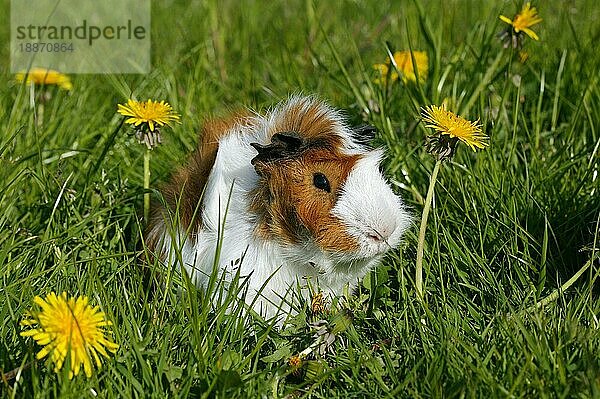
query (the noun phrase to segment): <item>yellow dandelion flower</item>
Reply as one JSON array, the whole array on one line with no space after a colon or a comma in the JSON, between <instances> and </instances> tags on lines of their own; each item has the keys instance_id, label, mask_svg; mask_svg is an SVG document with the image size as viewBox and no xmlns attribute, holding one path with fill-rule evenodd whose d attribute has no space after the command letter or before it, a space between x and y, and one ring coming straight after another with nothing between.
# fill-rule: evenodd
<instances>
[{"instance_id":1,"label":"yellow dandelion flower","mask_svg":"<svg viewBox=\"0 0 600 399\"><path fill-rule=\"evenodd\" d=\"M97 306L93 307L89 305L89 299L85 296L68 298L64 291L59 297L53 292L43 298L35 296L34 301L41 309L28 311L28 318L21 321L21 325L35 328L21 332L21 336L27 337L31 336L37 343L43 347L36 355L38 360L50 355L55 365L55 371L59 372L69 354L70 365L69 378L79 374L82 365L87 378L92 375L92 358L98 368L102 365L100 355L109 358L107 351L115 353L119 346L105 338L105 327L113 324L105 319L105 315Z\"/></svg>"},{"instance_id":2,"label":"yellow dandelion flower","mask_svg":"<svg viewBox=\"0 0 600 399\"><path fill-rule=\"evenodd\" d=\"M416 82L416 74L418 73L420 80L422 81L426 79L428 72L428 57L426 53L422 51L413 51L411 56L411 51L400 51L395 53L393 58L397 68L401 72L404 84L408 81ZM416 63L416 72L413 63L413 56Z\"/></svg>"},{"instance_id":3,"label":"yellow dandelion flower","mask_svg":"<svg viewBox=\"0 0 600 399\"><path fill-rule=\"evenodd\" d=\"M159 126L170 125L171 122L179 120L179 115L173 111L171 106L164 101L159 102L148 99L147 102L140 102L130 99L129 99L126 105L122 104L118 104L118 112L119 114L130 117L124 122L131 124L137 127L142 124L146 124L152 132L155 130L155 124Z\"/></svg>"},{"instance_id":4,"label":"yellow dandelion flower","mask_svg":"<svg viewBox=\"0 0 600 399\"><path fill-rule=\"evenodd\" d=\"M57 71L43 68L33 68L28 71L24 71L20 72L15 75L15 80L21 83L25 81L27 84L42 85L55 85L65 90L71 90L73 86L68 76Z\"/></svg>"},{"instance_id":5,"label":"yellow dandelion flower","mask_svg":"<svg viewBox=\"0 0 600 399\"><path fill-rule=\"evenodd\" d=\"M538 36L530 27L537 24L543 20L538 15L535 7L531 7L531 3L527 2L519 13L515 15L514 19L512 20L503 15L500 15L499 18L504 22L512 26L514 30L518 35L521 31L527 34L531 38L535 40L539 40Z\"/></svg>"},{"instance_id":6,"label":"yellow dandelion flower","mask_svg":"<svg viewBox=\"0 0 600 399\"><path fill-rule=\"evenodd\" d=\"M389 73L391 83L395 81L401 76L404 83L411 82L416 82L416 74L418 73L420 81L422 81L426 79L428 72L428 57L426 53L422 51L413 51L411 56L411 51L401 51L394 53L393 57L395 66L390 73L389 71L390 63L389 59L385 64L374 64L373 68L380 73L381 79L376 79L374 83L385 84ZM417 70L416 72L413 63L413 56L416 63Z\"/></svg>"},{"instance_id":7,"label":"yellow dandelion flower","mask_svg":"<svg viewBox=\"0 0 600 399\"><path fill-rule=\"evenodd\" d=\"M311 310L313 314L319 314L325 311L325 302L322 291L314 295L313 296L311 302Z\"/></svg>"},{"instance_id":8,"label":"yellow dandelion flower","mask_svg":"<svg viewBox=\"0 0 600 399\"><path fill-rule=\"evenodd\" d=\"M289 358L288 363L291 369L293 375L297 377L301 374L301 369L303 362L302 358L302 354L297 354L299 355L294 355Z\"/></svg>"},{"instance_id":9,"label":"yellow dandelion flower","mask_svg":"<svg viewBox=\"0 0 600 399\"><path fill-rule=\"evenodd\" d=\"M423 119L426 124L425 126L433 129L441 135L447 135L451 138L455 138L465 143L475 151L477 148L481 149L488 146L487 140L488 138L482 131L478 121L472 122L458 116L442 107L432 105L422 109L422 115Z\"/></svg>"},{"instance_id":10,"label":"yellow dandelion flower","mask_svg":"<svg viewBox=\"0 0 600 399\"><path fill-rule=\"evenodd\" d=\"M302 362L302 360L300 356L298 355L293 355L295 356L291 356L289 360L289 365L294 368L297 368L301 366Z\"/></svg>"}]
</instances>

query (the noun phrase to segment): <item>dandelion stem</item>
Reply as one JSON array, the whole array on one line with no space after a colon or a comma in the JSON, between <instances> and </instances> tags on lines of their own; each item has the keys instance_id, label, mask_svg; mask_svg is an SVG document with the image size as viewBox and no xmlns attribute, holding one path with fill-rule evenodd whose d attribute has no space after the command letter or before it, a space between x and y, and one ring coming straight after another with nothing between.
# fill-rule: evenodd
<instances>
[{"instance_id":1,"label":"dandelion stem","mask_svg":"<svg viewBox=\"0 0 600 399\"><path fill-rule=\"evenodd\" d=\"M31 109L34 109L35 107L35 86L34 84L30 84L29 87L30 88L29 93L29 104Z\"/></svg>"},{"instance_id":2,"label":"dandelion stem","mask_svg":"<svg viewBox=\"0 0 600 399\"><path fill-rule=\"evenodd\" d=\"M144 187L143 185L144 191L144 219L146 222L148 221L150 205L150 195L149 191L150 187L150 173L151 175L150 168L150 148L146 148L144 155Z\"/></svg>"},{"instance_id":3,"label":"dandelion stem","mask_svg":"<svg viewBox=\"0 0 600 399\"><path fill-rule=\"evenodd\" d=\"M423 210L418 240L415 284L416 282L416 289L419 299L423 299L424 295L423 288L423 266L424 244L428 217L433 198L434 190L440 166L442 161L438 159L431 174L429 186Z\"/></svg>"}]
</instances>

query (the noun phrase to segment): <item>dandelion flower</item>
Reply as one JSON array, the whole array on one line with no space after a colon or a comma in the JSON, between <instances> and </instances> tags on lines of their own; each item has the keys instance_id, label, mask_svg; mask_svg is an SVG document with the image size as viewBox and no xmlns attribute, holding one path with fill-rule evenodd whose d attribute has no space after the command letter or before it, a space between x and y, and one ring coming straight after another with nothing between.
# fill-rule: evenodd
<instances>
[{"instance_id":1,"label":"dandelion flower","mask_svg":"<svg viewBox=\"0 0 600 399\"><path fill-rule=\"evenodd\" d=\"M97 306L93 307L89 305L89 299L85 296L68 298L64 291L59 297L53 292L43 298L35 296L34 301L41 309L28 312L28 318L21 321L21 325L34 328L21 332L21 336L27 337L31 336L37 343L43 347L36 355L38 360L50 355L55 365L55 371L59 373L68 355L70 362L69 378L79 374L82 365L87 378L92 375L92 359L99 369L102 363L99 354L107 358L109 357L107 350L115 354L119 346L105 337L105 327L113 324L105 319L105 315Z\"/></svg>"},{"instance_id":2,"label":"dandelion flower","mask_svg":"<svg viewBox=\"0 0 600 399\"><path fill-rule=\"evenodd\" d=\"M21 83L25 81L27 84L42 85L55 85L65 90L71 90L73 86L68 76L57 71L43 68L31 68L28 72L24 71L20 72L15 75L15 80Z\"/></svg>"},{"instance_id":3,"label":"dandelion flower","mask_svg":"<svg viewBox=\"0 0 600 399\"><path fill-rule=\"evenodd\" d=\"M422 213L418 239L415 278L415 285L418 298L422 300L424 296L423 283L423 271L424 245L427 226L427 222L433 199L436 181L442 162L452 157L460 140L474 150L485 148L488 144L488 138L482 131L479 121L471 122L447 110L444 102L441 106L432 105L421 108L421 115L425 123L425 127L432 128L434 133L426 137L426 150L437 158L431 175Z\"/></svg>"},{"instance_id":4,"label":"dandelion flower","mask_svg":"<svg viewBox=\"0 0 600 399\"><path fill-rule=\"evenodd\" d=\"M292 370L292 374L296 376L299 376L301 371L302 362L302 358L300 354L299 355L295 355L290 357L288 361L289 366Z\"/></svg>"},{"instance_id":5,"label":"dandelion flower","mask_svg":"<svg viewBox=\"0 0 600 399\"><path fill-rule=\"evenodd\" d=\"M159 102L148 99L147 102L140 102L130 99L129 99L126 105L122 104L118 104L118 112L119 114L130 117L124 122L138 126L146 123L151 132L155 130L155 125L161 126L166 125L170 125L171 122L179 120L179 115L173 111L171 106L164 101Z\"/></svg>"},{"instance_id":6,"label":"dandelion flower","mask_svg":"<svg viewBox=\"0 0 600 399\"><path fill-rule=\"evenodd\" d=\"M311 310L313 314L318 314L322 313L325 309L325 303L324 299L323 294L324 293L320 292L314 295L313 296L311 302Z\"/></svg>"},{"instance_id":7,"label":"dandelion flower","mask_svg":"<svg viewBox=\"0 0 600 399\"><path fill-rule=\"evenodd\" d=\"M521 32L523 32L531 38L535 40L539 40L538 36L530 27L537 24L541 22L542 20L538 15L535 7L531 7L531 3L527 2L519 13L515 15L514 19L512 20L503 15L500 15L499 18L504 22L511 25L517 35Z\"/></svg>"},{"instance_id":8,"label":"dandelion flower","mask_svg":"<svg viewBox=\"0 0 600 399\"><path fill-rule=\"evenodd\" d=\"M161 137L159 127L166 125L170 126L171 122L178 122L179 114L175 113L170 105L164 101L159 102L148 99L145 103L129 99L126 105L122 104L118 104L118 113L125 116L129 117L125 122L134 126L137 139L141 142L145 143L149 150L161 143Z\"/></svg>"},{"instance_id":9,"label":"dandelion flower","mask_svg":"<svg viewBox=\"0 0 600 399\"><path fill-rule=\"evenodd\" d=\"M301 356L297 355L293 355L295 356L291 356L289 360L289 365L294 368L297 368L301 366L302 362Z\"/></svg>"},{"instance_id":10,"label":"dandelion flower","mask_svg":"<svg viewBox=\"0 0 600 399\"><path fill-rule=\"evenodd\" d=\"M411 53L410 51L401 51L394 53L394 61L398 70L401 72L404 84L408 81L417 82L416 74L418 73L420 80L424 80L427 76L428 72L428 57L426 53L422 51L415 51ZM413 63L413 56L416 63L416 72Z\"/></svg>"},{"instance_id":11,"label":"dandelion flower","mask_svg":"<svg viewBox=\"0 0 600 399\"><path fill-rule=\"evenodd\" d=\"M437 133L428 137L428 143L429 151L437 155L442 159L447 158L452 156L456 144L459 140L466 144L474 150L484 148L488 145L487 141L488 137L482 132L481 127L477 121L473 122L467 120L447 110L442 106L432 105L422 109L422 115L425 126L433 129Z\"/></svg>"},{"instance_id":12,"label":"dandelion flower","mask_svg":"<svg viewBox=\"0 0 600 399\"><path fill-rule=\"evenodd\" d=\"M375 64L373 67L381 74L381 79L377 79L375 83L385 83L389 72L389 77L393 83L395 81L401 76L404 83L411 82L416 82L418 73L420 82L422 81L427 77L428 71L428 57L426 53L422 51L412 51L412 55L410 51L400 51L394 53L393 58L394 68L390 73L389 70L390 61L389 60L384 64ZM416 63L416 72L413 63L413 56Z\"/></svg>"}]
</instances>

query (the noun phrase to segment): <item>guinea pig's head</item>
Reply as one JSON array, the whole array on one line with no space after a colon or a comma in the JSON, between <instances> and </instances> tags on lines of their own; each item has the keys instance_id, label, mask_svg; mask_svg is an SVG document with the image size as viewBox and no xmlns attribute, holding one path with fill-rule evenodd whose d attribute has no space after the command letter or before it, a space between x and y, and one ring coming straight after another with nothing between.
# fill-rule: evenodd
<instances>
[{"instance_id":1,"label":"guinea pig's head","mask_svg":"<svg viewBox=\"0 0 600 399\"><path fill-rule=\"evenodd\" d=\"M395 194L380 171L380 164L383 154L382 150L370 150L358 143L352 150L335 140L336 136L316 137L309 139L295 131L274 133L268 145L252 144L258 152L252 163L260 178L257 189L251 194L251 210L258 216L257 233L265 238L299 246L307 250L316 247L332 261L349 262L372 259L397 246L403 233L411 221L399 196ZM363 137L374 132L370 129L360 128L352 131L355 136Z\"/></svg>"}]
</instances>

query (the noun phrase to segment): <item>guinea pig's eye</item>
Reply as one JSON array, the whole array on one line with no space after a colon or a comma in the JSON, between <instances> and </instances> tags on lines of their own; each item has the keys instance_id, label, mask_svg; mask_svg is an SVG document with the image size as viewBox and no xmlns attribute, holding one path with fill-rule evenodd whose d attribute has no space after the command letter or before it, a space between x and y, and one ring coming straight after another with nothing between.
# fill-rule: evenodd
<instances>
[{"instance_id":1,"label":"guinea pig's eye","mask_svg":"<svg viewBox=\"0 0 600 399\"><path fill-rule=\"evenodd\" d=\"M331 192L331 188L328 180L324 174L320 173L315 173L313 176L313 183L316 188L323 190L327 192Z\"/></svg>"}]
</instances>

